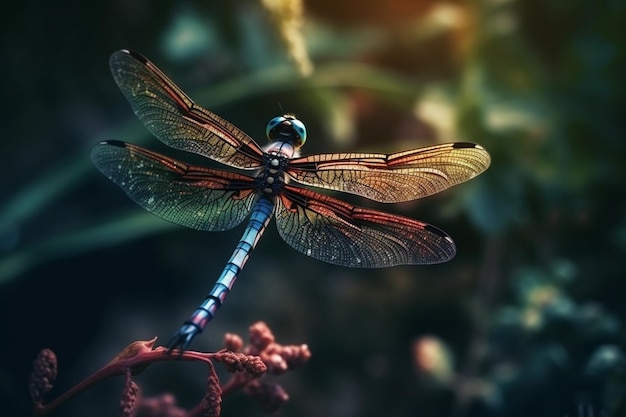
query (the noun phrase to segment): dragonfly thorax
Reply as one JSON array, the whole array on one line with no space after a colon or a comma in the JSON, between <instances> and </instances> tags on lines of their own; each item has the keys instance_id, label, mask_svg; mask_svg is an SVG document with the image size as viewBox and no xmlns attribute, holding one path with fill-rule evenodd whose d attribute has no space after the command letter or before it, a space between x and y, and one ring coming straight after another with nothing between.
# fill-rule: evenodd
<instances>
[{"instance_id":1,"label":"dragonfly thorax","mask_svg":"<svg viewBox=\"0 0 626 417\"><path fill-rule=\"evenodd\" d=\"M289 157L277 152L267 152L263 158L263 167L256 177L257 181L257 186L264 194L271 195L277 195L285 183L285 169L289 162L290 157Z\"/></svg>"}]
</instances>

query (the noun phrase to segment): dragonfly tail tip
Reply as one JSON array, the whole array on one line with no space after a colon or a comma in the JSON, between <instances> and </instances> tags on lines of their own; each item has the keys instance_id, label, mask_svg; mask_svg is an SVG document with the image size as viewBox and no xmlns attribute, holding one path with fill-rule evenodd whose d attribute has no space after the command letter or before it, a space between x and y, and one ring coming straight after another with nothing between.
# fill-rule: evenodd
<instances>
[{"instance_id":1,"label":"dragonfly tail tip","mask_svg":"<svg viewBox=\"0 0 626 417\"><path fill-rule=\"evenodd\" d=\"M186 350L187 350L193 339L197 335L201 333L201 331L197 326L193 325L186 324L181 327L170 339L167 344L168 349L168 353L171 354L174 350L178 349L180 356Z\"/></svg>"}]
</instances>

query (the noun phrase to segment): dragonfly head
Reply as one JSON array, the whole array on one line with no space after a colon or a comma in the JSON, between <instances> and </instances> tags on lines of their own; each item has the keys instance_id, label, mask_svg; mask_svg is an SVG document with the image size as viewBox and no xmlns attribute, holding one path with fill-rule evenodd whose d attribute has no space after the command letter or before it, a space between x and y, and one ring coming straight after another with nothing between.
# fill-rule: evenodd
<instances>
[{"instance_id":1,"label":"dragonfly head","mask_svg":"<svg viewBox=\"0 0 626 417\"><path fill-rule=\"evenodd\" d=\"M304 145L307 135L304 123L302 122L293 115L289 114L273 118L268 124L266 128L266 135L270 141L283 141L292 143L296 149Z\"/></svg>"}]
</instances>

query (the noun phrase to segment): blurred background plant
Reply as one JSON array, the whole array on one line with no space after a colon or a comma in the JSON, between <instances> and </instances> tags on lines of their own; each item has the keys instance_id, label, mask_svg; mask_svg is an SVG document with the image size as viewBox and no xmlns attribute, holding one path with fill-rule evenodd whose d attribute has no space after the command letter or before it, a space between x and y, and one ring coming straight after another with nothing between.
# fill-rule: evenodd
<instances>
[{"instance_id":1,"label":"blurred background plant","mask_svg":"<svg viewBox=\"0 0 626 417\"><path fill-rule=\"evenodd\" d=\"M165 148L143 128L114 84L107 67L108 55L119 48L135 49L151 59L200 104L234 123L262 143L266 121L284 111L297 113L308 125L307 153L354 151L389 152L455 140L479 142L492 154L492 168L470 182L426 200L383 208L438 225L453 236L459 248L456 259L445 265L365 271L333 267L295 253L271 230L266 234L217 319L193 347L199 350L215 350L225 329L244 331L250 321L265 320L283 341L306 341L314 354L310 365L290 375L285 383L292 396L282 415L315 416L575 416L583 406L596 410L595 415L625 415L624 306L626 259L625 129L625 3L618 0L590 3L579 0L305 1L302 32L308 51L309 67L290 57L282 28L262 4L252 0L230 2L133 0L111 2L7 3L1 34L2 138L0 196L0 388L1 402L11 415L29 414L27 379L32 360L43 347L52 347L66 372L56 386L69 386L134 339L168 338L208 291L242 232L202 233L173 226L145 213L96 171L89 161L89 149L100 139L118 139L141 144L193 163L199 160ZM176 365L141 382L148 395L175 384L182 404L202 396L205 376ZM120 387L112 383L75 400L62 415L112 415L118 405L101 399L114 398ZM224 416L259 413L244 398L224 407Z\"/></svg>"}]
</instances>

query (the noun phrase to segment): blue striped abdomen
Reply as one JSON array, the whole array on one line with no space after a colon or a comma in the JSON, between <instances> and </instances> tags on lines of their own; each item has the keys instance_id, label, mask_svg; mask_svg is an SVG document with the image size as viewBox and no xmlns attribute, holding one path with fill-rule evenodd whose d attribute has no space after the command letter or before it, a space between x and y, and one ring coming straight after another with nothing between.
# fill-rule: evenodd
<instances>
[{"instance_id":1,"label":"blue striped abdomen","mask_svg":"<svg viewBox=\"0 0 626 417\"><path fill-rule=\"evenodd\" d=\"M202 332L224 301L234 284L240 272L243 268L255 246L265 230L273 214L275 203L273 198L262 196L256 202L251 212L250 218L244 233L214 286L205 299L185 323L179 332L193 336Z\"/></svg>"}]
</instances>

